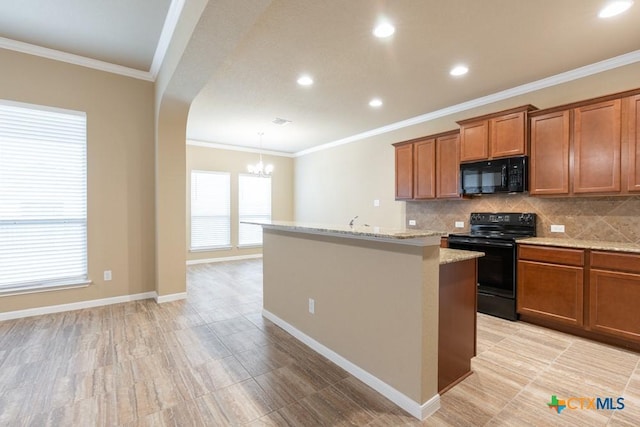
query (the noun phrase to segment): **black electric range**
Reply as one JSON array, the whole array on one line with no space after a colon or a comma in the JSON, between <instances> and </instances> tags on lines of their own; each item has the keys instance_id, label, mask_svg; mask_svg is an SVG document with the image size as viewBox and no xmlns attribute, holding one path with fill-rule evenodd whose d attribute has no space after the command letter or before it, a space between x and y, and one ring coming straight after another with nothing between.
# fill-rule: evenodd
<instances>
[{"instance_id":1,"label":"black electric range","mask_svg":"<svg viewBox=\"0 0 640 427\"><path fill-rule=\"evenodd\" d=\"M448 238L448 244L450 248L484 252L485 256L478 259L478 311L511 320L517 320L516 304L517 296L516 288L517 280L517 253L516 240L523 238L536 236L536 214L530 213L500 212L502 213L472 213L470 217L470 232L463 234L450 234Z\"/></svg>"}]
</instances>

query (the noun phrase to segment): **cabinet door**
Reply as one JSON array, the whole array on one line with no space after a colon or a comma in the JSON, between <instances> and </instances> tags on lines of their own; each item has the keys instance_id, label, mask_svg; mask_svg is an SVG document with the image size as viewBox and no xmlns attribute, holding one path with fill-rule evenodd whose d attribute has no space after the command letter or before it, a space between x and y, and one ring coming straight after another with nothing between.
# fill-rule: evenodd
<instances>
[{"instance_id":1,"label":"cabinet door","mask_svg":"<svg viewBox=\"0 0 640 427\"><path fill-rule=\"evenodd\" d=\"M621 188L620 181L621 120L621 99L614 100L574 109L574 146L573 193L586 193L619 192Z\"/></svg>"},{"instance_id":2,"label":"cabinet door","mask_svg":"<svg viewBox=\"0 0 640 427\"><path fill-rule=\"evenodd\" d=\"M637 311L640 306L640 275L625 273L592 269L590 273L590 300L589 325L591 330L640 342L640 316Z\"/></svg>"},{"instance_id":3,"label":"cabinet door","mask_svg":"<svg viewBox=\"0 0 640 427\"><path fill-rule=\"evenodd\" d=\"M437 139L436 149L437 153L437 175L436 179L437 185L437 198L456 198L460 197L459 186L459 145L460 141L458 133L455 135L445 136Z\"/></svg>"},{"instance_id":4,"label":"cabinet door","mask_svg":"<svg viewBox=\"0 0 640 427\"><path fill-rule=\"evenodd\" d=\"M487 159L489 155L488 148L488 123L487 119L482 121L465 124L460 126L460 162Z\"/></svg>"},{"instance_id":5,"label":"cabinet door","mask_svg":"<svg viewBox=\"0 0 640 427\"><path fill-rule=\"evenodd\" d=\"M436 197L436 169L435 165L436 157L436 143L435 139L430 139L418 142L414 144L414 199L431 199Z\"/></svg>"},{"instance_id":6,"label":"cabinet door","mask_svg":"<svg viewBox=\"0 0 640 427\"><path fill-rule=\"evenodd\" d=\"M490 139L490 149L489 156L493 158L522 155L527 154L526 139L526 124L525 120L526 116L525 112L521 112L490 119L490 125L491 136Z\"/></svg>"},{"instance_id":7,"label":"cabinet door","mask_svg":"<svg viewBox=\"0 0 640 427\"><path fill-rule=\"evenodd\" d=\"M407 144L405 145L397 146L395 149L395 158L396 180L395 184L396 192L396 199L411 199L413 196L413 144Z\"/></svg>"},{"instance_id":8,"label":"cabinet door","mask_svg":"<svg viewBox=\"0 0 640 427\"><path fill-rule=\"evenodd\" d=\"M629 98L629 160L628 158L627 190L631 192L640 192L640 95Z\"/></svg>"},{"instance_id":9,"label":"cabinet door","mask_svg":"<svg viewBox=\"0 0 640 427\"><path fill-rule=\"evenodd\" d=\"M583 280L584 272L582 267L567 266L527 261L518 261L517 306L517 312L560 323L578 326L583 326Z\"/></svg>"},{"instance_id":10,"label":"cabinet door","mask_svg":"<svg viewBox=\"0 0 640 427\"><path fill-rule=\"evenodd\" d=\"M531 118L531 129L530 178L529 188L531 195L564 194L569 194L569 161L570 139L570 111L561 111Z\"/></svg>"}]
</instances>

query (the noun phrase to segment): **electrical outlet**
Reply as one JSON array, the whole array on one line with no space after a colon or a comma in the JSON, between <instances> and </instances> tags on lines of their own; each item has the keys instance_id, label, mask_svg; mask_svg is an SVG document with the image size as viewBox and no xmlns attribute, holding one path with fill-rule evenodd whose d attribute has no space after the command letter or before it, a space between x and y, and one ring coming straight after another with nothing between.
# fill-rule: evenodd
<instances>
[{"instance_id":1,"label":"electrical outlet","mask_svg":"<svg viewBox=\"0 0 640 427\"><path fill-rule=\"evenodd\" d=\"M380 201L379 199L375 199L373 202L373 206L375 207L379 207L380 205Z\"/></svg>"},{"instance_id":2,"label":"electrical outlet","mask_svg":"<svg viewBox=\"0 0 640 427\"><path fill-rule=\"evenodd\" d=\"M103 275L104 279L104 281L111 281L112 279L112 274L111 270L105 270Z\"/></svg>"},{"instance_id":3,"label":"electrical outlet","mask_svg":"<svg viewBox=\"0 0 640 427\"><path fill-rule=\"evenodd\" d=\"M563 225L551 225L550 230L551 232L564 233L565 231L565 226Z\"/></svg>"},{"instance_id":4,"label":"electrical outlet","mask_svg":"<svg viewBox=\"0 0 640 427\"><path fill-rule=\"evenodd\" d=\"M464 228L464 221L455 221L455 227L458 228Z\"/></svg>"},{"instance_id":5,"label":"electrical outlet","mask_svg":"<svg viewBox=\"0 0 640 427\"><path fill-rule=\"evenodd\" d=\"M416 220L409 220L409 225L412 226L416 226Z\"/></svg>"},{"instance_id":6,"label":"electrical outlet","mask_svg":"<svg viewBox=\"0 0 640 427\"><path fill-rule=\"evenodd\" d=\"M314 314L315 312L315 300L311 298L310 297L308 302L309 308L309 312L310 314Z\"/></svg>"}]
</instances>

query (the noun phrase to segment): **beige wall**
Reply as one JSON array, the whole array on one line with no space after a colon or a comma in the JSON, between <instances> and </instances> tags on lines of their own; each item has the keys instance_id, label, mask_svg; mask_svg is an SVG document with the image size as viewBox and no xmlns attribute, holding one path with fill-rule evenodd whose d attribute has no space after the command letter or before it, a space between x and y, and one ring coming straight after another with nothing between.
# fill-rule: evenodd
<instances>
[{"instance_id":1,"label":"beige wall","mask_svg":"<svg viewBox=\"0 0 640 427\"><path fill-rule=\"evenodd\" d=\"M227 172L231 173L231 216L232 226L231 239L232 249L224 250L188 252L187 260L199 260L224 257L229 257L263 253L261 248L237 248L238 240L238 174L247 173L247 165L257 163L259 154L255 153L220 149L191 145L187 145L187 202L187 216L186 220L187 250L190 246L190 176L192 170ZM293 220L293 159L289 157L269 155L263 155L264 164L273 164L274 170L272 177L272 220L289 221Z\"/></svg>"},{"instance_id":2,"label":"beige wall","mask_svg":"<svg viewBox=\"0 0 640 427\"><path fill-rule=\"evenodd\" d=\"M154 291L154 89L152 83L6 50L0 49L2 76L0 80L0 98L16 101L82 111L87 112L88 212L88 272L93 285L83 288L5 297L0 297L0 313L9 311ZM113 281L103 282L103 270L112 269Z\"/></svg>"},{"instance_id":3,"label":"beige wall","mask_svg":"<svg viewBox=\"0 0 640 427\"><path fill-rule=\"evenodd\" d=\"M404 226L406 209L405 202L394 202L394 152L392 143L458 128L455 121L526 104L533 104L540 109L640 87L640 62L609 71L484 106L353 143L297 157L295 164L295 217L297 221L323 222L345 224L352 216L359 215L359 221L382 226ZM380 198L380 207L373 207L373 201Z\"/></svg>"},{"instance_id":4,"label":"beige wall","mask_svg":"<svg viewBox=\"0 0 640 427\"><path fill-rule=\"evenodd\" d=\"M437 394L439 275L439 246L422 247L399 244L266 229L264 233L265 244L264 265L264 308L300 331L392 387L419 404L425 403ZM315 315L308 312L308 298L315 299Z\"/></svg>"}]
</instances>

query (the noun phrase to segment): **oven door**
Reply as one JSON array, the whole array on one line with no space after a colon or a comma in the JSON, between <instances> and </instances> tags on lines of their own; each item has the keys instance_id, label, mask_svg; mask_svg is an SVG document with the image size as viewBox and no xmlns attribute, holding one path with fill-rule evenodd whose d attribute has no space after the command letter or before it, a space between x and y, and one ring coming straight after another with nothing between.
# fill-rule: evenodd
<instances>
[{"instance_id":1,"label":"oven door","mask_svg":"<svg viewBox=\"0 0 640 427\"><path fill-rule=\"evenodd\" d=\"M459 249L483 252L486 256L478 258L478 311L513 320L517 318L515 310L516 286L516 253L514 241L503 241L491 239L473 238L464 238L449 236L449 247L453 249Z\"/></svg>"}]
</instances>

